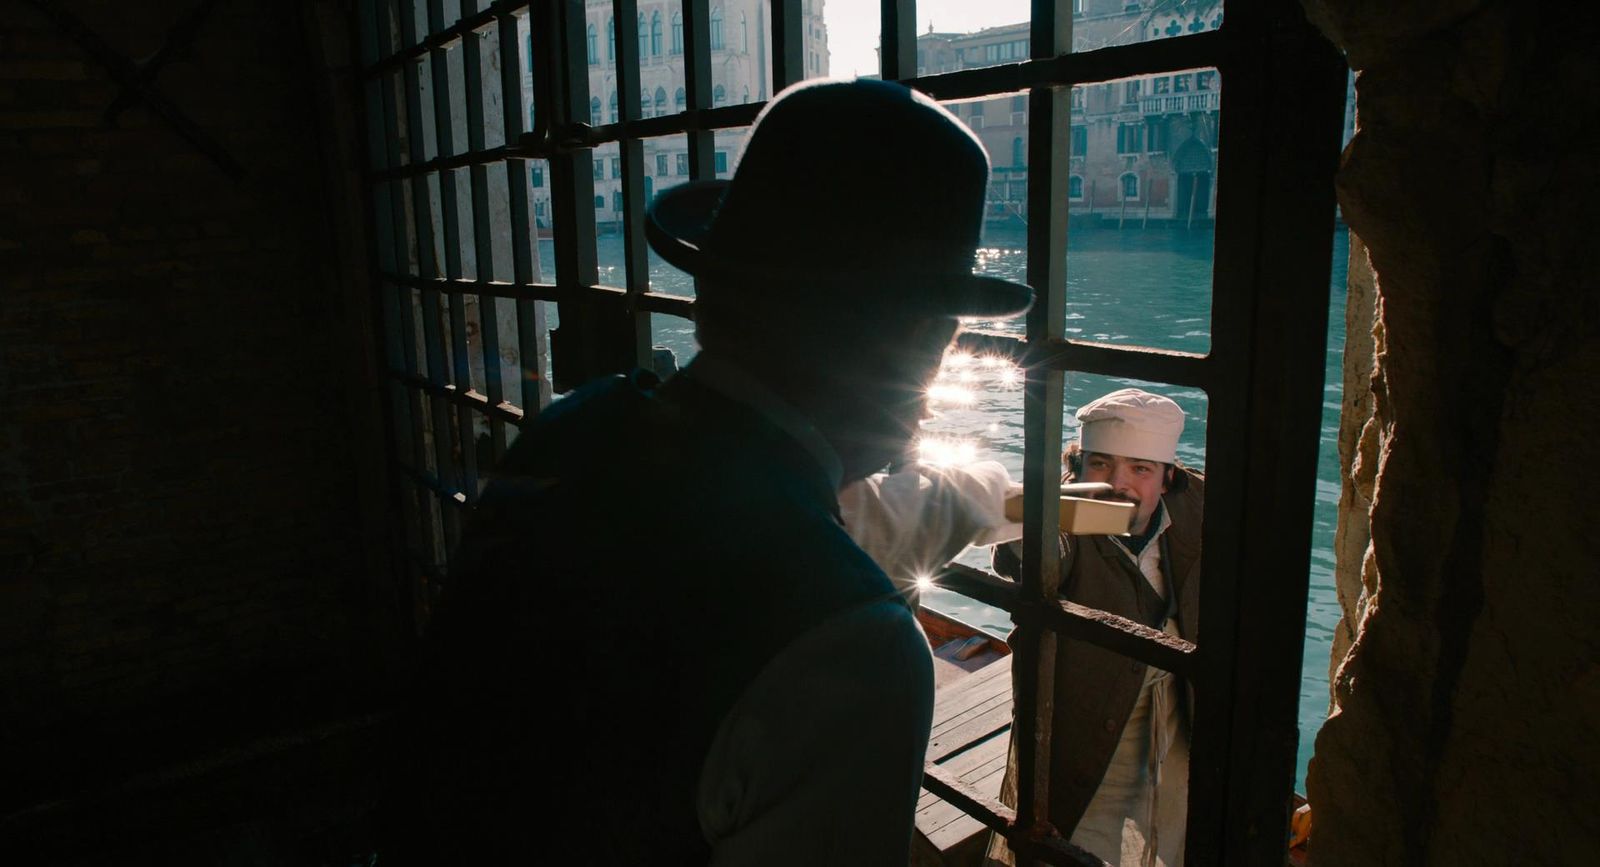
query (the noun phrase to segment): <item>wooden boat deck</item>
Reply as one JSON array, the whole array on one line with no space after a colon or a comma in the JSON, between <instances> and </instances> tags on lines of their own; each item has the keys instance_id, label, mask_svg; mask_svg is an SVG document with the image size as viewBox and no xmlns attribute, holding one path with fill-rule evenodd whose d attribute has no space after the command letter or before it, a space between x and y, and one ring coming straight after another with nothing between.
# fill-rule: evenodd
<instances>
[{"instance_id":1,"label":"wooden boat deck","mask_svg":"<svg viewBox=\"0 0 1600 867\"><path fill-rule=\"evenodd\" d=\"M997 798L1005 768L1011 733L1012 711L1011 655L1007 654L962 677L938 684L927 761L938 764L984 794ZM926 790L920 791L915 827L947 865L979 863L989 834L980 823Z\"/></svg>"}]
</instances>

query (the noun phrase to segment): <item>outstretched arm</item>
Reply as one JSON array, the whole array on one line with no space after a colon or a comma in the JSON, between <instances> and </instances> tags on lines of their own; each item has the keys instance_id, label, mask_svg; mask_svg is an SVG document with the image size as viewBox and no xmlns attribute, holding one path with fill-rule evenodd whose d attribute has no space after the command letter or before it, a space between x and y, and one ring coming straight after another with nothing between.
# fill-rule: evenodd
<instances>
[{"instance_id":1,"label":"outstretched arm","mask_svg":"<svg viewBox=\"0 0 1600 867\"><path fill-rule=\"evenodd\" d=\"M902 590L915 587L916 578L931 574L970 545L989 545L1021 538L1021 524L1006 518L1006 498L1020 494L1021 487L998 462L987 461L953 467L938 467L917 463L891 474L878 474L846 486L839 495L842 516L849 535Z\"/></svg>"}]
</instances>

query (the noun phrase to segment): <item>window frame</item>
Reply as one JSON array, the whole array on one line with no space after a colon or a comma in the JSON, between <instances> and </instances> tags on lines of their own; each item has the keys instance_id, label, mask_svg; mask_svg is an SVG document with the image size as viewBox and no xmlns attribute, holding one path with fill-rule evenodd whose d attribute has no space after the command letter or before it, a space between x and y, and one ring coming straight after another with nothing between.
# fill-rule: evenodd
<instances>
[{"instance_id":1,"label":"window frame","mask_svg":"<svg viewBox=\"0 0 1600 867\"><path fill-rule=\"evenodd\" d=\"M1282 862L1294 759L1333 228L1333 194L1346 85L1345 61L1293 5L1234 0L1220 29L1073 54L1070 6L1063 0L1034 0L1027 60L917 78L912 0L882 3L881 77L912 84L937 99L967 99L1029 91L1029 281L1040 294L1021 338L972 331L961 336L963 347L1007 355L1024 367L1024 551L1021 582L953 567L937 579L946 586L1043 627L1018 637L1014 735L1020 786L1015 810L981 797L933 766L924 777L927 788L1005 835L1032 857L1055 863L1082 863L1081 854L1043 829L1054 635L1084 640L1187 677L1196 693L1187 846L1189 863ZM557 389L610 370L648 363L650 315L694 316L691 300L650 292L643 235L642 138L682 135L691 179L712 176L715 130L748 126L762 105L715 106L712 94L712 27L722 24L722 11L705 0L682 2L687 110L668 117L641 118L635 0L615 0L620 121L583 130L598 36L581 3L495 3L444 22L441 3L429 3L426 27L419 29L410 0L393 17L374 0L358 3L369 146L373 276L384 354L396 512L404 529L405 595L421 627L434 590L447 575L447 552L479 490L473 448L450 449L459 420L481 415L493 425L490 458L503 451L507 431L537 416ZM1202 356L1065 339L1067 144L1073 87L1135 76L1163 75L1210 66L1231 86L1219 119L1211 350ZM1063 405L1062 377L1069 370L1199 387L1208 395L1206 512L1201 613L1207 631L1199 647L1060 602L1054 533ZM505 129L524 130L523 106L534 103L533 128L494 148L483 140L482 101L466 147L439 147L431 158L421 136L401 133L425 123L419 68L430 63L434 82L449 79L447 52L465 50L468 102L482 96L478 52L498 50ZM625 286L601 286L592 244L557 245L551 282L543 280L531 239L528 162L548 160L549 209L556 237L582 239L595 234L594 147L613 142L621 148ZM474 181L473 209L486 208L476 180L490 164L506 167L512 229L509 282L461 274L456 221L434 221L429 186L465 168ZM465 341L442 340L466 295L514 303L524 365L520 394L503 393L496 375L478 395L463 376ZM800 0L772 0L773 92L803 77ZM591 342L575 344L546 370L542 305L550 303ZM522 97L518 19L526 19L534 50L531 101ZM462 35L491 29L497 36L488 47ZM452 88L437 87L432 98L448 110ZM434 254L437 231L444 232L444 262ZM448 123L431 131L444 145Z\"/></svg>"}]
</instances>

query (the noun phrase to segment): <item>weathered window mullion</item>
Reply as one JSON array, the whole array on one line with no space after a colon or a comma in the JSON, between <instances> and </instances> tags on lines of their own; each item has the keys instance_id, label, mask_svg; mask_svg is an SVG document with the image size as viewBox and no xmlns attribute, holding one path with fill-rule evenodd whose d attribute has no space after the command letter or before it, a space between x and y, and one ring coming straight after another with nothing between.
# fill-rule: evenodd
<instances>
[{"instance_id":1,"label":"weathered window mullion","mask_svg":"<svg viewBox=\"0 0 1600 867\"><path fill-rule=\"evenodd\" d=\"M1030 94L1030 213L1050 218L1029 220L1027 273L1037 296L1025 322L1028 342L1036 345L1063 338L1065 289L1067 170L1065 156L1069 95L1066 88L1036 87ZM1024 550L1018 613L1023 616L1055 605L1061 578L1058 553L1059 497L1057 486L1061 454L1064 381L1060 370L1029 367L1024 386ZM1013 737L1018 821L1033 831L1049 826L1048 797L1057 638L1053 632L1037 627L1020 631L1013 642L1017 668ZM1035 0L1031 28L1032 56L1051 57L1071 50L1071 13L1063 3ZM1070 836L1071 828L1058 830Z\"/></svg>"},{"instance_id":2,"label":"weathered window mullion","mask_svg":"<svg viewBox=\"0 0 1600 867\"><path fill-rule=\"evenodd\" d=\"M429 52L436 153L442 155L454 154L453 115L447 49L442 45L434 45ZM444 277L458 280L463 274L457 191L455 170L446 169L439 172L442 242L444 258ZM460 294L452 293L447 296L450 321L450 370L456 389L463 392L472 389L470 353L465 300ZM478 470L476 461L474 417L472 413L458 410L455 414L461 462L461 490L470 502L475 502L478 494ZM443 0L428 0L427 9L430 33L436 33L445 29Z\"/></svg>"},{"instance_id":3,"label":"weathered window mullion","mask_svg":"<svg viewBox=\"0 0 1600 867\"><path fill-rule=\"evenodd\" d=\"M442 276L439 268L431 207L432 197L428 173L414 175L411 180L411 214L416 235L417 273L422 276ZM425 287L420 293L418 310L422 319L426 376L437 385L447 384L441 317L443 312L439 292ZM427 131L422 97L421 58L407 61L402 68L406 108L406 140L412 163L427 161ZM454 435L450 422L452 407L441 397L435 394L431 399L431 424L434 443L435 475L445 489L461 490L462 485L452 447ZM414 0L400 0L399 9L403 42L407 45L417 44ZM441 511L445 548L453 543L459 531L458 516L450 508Z\"/></svg>"},{"instance_id":4,"label":"weathered window mullion","mask_svg":"<svg viewBox=\"0 0 1600 867\"><path fill-rule=\"evenodd\" d=\"M686 39L685 76L688 109L692 118L698 112L712 107L712 78L709 10L709 0L681 0ZM693 128L687 133L688 141L687 148L691 180L715 178L714 155L714 135L709 129Z\"/></svg>"},{"instance_id":5,"label":"weathered window mullion","mask_svg":"<svg viewBox=\"0 0 1600 867\"><path fill-rule=\"evenodd\" d=\"M486 148L482 62L482 41L475 30L461 36L467 153L480 153ZM474 239L474 258L477 278L486 283L494 280L496 267L487 162L475 162L468 168ZM504 360L502 354L497 300L492 296L479 294L481 356L484 372L486 398L492 406L504 403ZM504 422L490 417L490 459L498 463L507 446L507 435ZM461 0L463 20L476 17L477 3L472 0Z\"/></svg>"},{"instance_id":6,"label":"weathered window mullion","mask_svg":"<svg viewBox=\"0 0 1600 867\"><path fill-rule=\"evenodd\" d=\"M519 298L515 303L518 328L518 354L523 410L529 418L541 411L552 400L551 379L545 367L548 327L543 303ZM532 284L541 278L531 214L528 160L519 158L506 159L507 184L509 200L513 282L522 285ZM517 16L504 12L498 19L503 118L506 142L514 141L524 127L523 114L524 99L521 88L522 59ZM529 26L532 33L533 23L530 16Z\"/></svg>"},{"instance_id":7,"label":"weathered window mullion","mask_svg":"<svg viewBox=\"0 0 1600 867\"><path fill-rule=\"evenodd\" d=\"M399 330L389 332L388 339L397 345L404 375L416 375L418 370L412 290L407 285L391 283L384 288L392 297ZM397 181L385 184L390 209L387 219L391 230L393 259L391 265L396 272L409 273L412 267L410 238L412 222L406 206L405 184ZM404 163L399 113L402 102L396 95L396 75L386 70L379 79L382 129L386 167L395 168ZM409 544L419 558L430 564L442 564L444 552L434 547L432 494L414 487L406 499L413 505L415 519L407 524ZM406 386L404 392L409 438L411 467L419 474L427 474L426 413L422 391ZM393 6L382 2L375 11L378 51L383 52L394 50ZM419 613L425 610L428 601L423 576L419 574L411 586L413 609ZM383 221L386 215L374 215Z\"/></svg>"},{"instance_id":8,"label":"weathered window mullion","mask_svg":"<svg viewBox=\"0 0 1600 867\"><path fill-rule=\"evenodd\" d=\"M623 226L623 254L626 289L630 302L649 290L648 254L643 233L644 211L644 170L643 143L635 136L625 135L618 143L624 209L620 215ZM617 78L621 101L621 121L626 124L642 117L639 42L636 0L615 0L615 14L617 22ZM651 366L651 334L649 313L634 307L630 315L632 330L628 342L631 367Z\"/></svg>"}]
</instances>

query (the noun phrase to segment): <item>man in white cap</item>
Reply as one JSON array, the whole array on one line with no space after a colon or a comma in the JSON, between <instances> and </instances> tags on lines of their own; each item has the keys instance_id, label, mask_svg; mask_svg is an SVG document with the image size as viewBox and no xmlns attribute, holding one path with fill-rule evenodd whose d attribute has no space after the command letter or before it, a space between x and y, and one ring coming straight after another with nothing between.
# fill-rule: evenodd
<instances>
[{"instance_id":1,"label":"man in white cap","mask_svg":"<svg viewBox=\"0 0 1600 867\"><path fill-rule=\"evenodd\" d=\"M1181 865L1186 821L1191 699L1176 676L1085 642L1062 638L1058 639L1049 780L1049 818L1059 830L1072 829L1071 841L1115 865ZM1135 504L1136 516L1128 536L1063 536L1061 596L1071 601L1122 616L1192 641L1197 640L1203 476L1176 462L1176 447L1184 425L1184 413L1171 399L1130 387L1106 395L1079 408L1080 436L1065 452L1066 481L1110 483L1112 490L1101 497ZM1012 547L996 548L995 569L1015 577L1021 566ZM990 844L989 858L1000 863L1015 863L1006 843L997 835ZM1016 804L1014 755L1002 787L1002 801Z\"/></svg>"}]
</instances>

